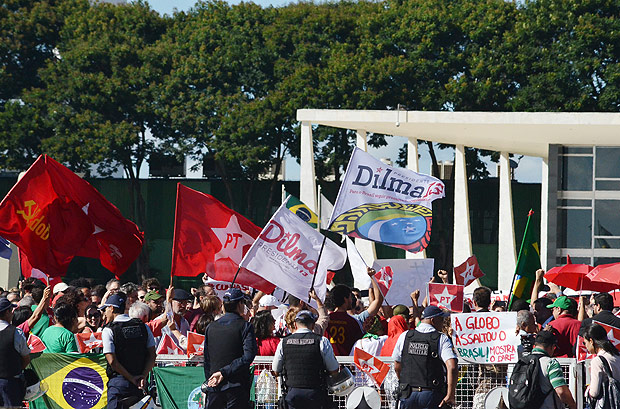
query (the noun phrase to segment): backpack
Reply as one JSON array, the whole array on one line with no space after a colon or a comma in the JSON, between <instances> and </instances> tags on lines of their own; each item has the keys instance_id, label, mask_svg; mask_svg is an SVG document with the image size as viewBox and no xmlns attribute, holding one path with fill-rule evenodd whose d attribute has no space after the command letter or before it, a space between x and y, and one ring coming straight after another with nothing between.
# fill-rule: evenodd
<instances>
[{"instance_id":1,"label":"backpack","mask_svg":"<svg viewBox=\"0 0 620 409\"><path fill-rule=\"evenodd\" d=\"M531 354L521 358L516 364L510 379L508 395L509 405L511 409L539 408L543 403L546 398L553 389L548 379L543 373L540 362L541 354ZM543 391L543 385L546 386Z\"/></svg>"},{"instance_id":2,"label":"backpack","mask_svg":"<svg viewBox=\"0 0 620 409\"><path fill-rule=\"evenodd\" d=\"M620 407L620 381L613 378L612 372L608 362L603 356L599 356L602 362L604 370L607 376L607 379L603 380L601 387L602 387L602 393L600 398L590 402L590 406L594 409L614 409Z\"/></svg>"}]
</instances>

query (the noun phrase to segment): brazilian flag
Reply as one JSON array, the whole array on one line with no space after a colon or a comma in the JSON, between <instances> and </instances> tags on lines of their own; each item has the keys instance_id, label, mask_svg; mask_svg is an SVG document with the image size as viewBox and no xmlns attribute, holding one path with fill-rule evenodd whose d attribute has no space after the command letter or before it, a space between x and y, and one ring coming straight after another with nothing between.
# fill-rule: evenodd
<instances>
[{"instance_id":1,"label":"brazilian flag","mask_svg":"<svg viewBox=\"0 0 620 409\"><path fill-rule=\"evenodd\" d=\"M304 221L308 223L311 227L316 228L319 222L317 214L312 211L307 205L291 194L287 202L287 208L294 213Z\"/></svg>"},{"instance_id":2,"label":"brazilian flag","mask_svg":"<svg viewBox=\"0 0 620 409\"><path fill-rule=\"evenodd\" d=\"M515 299L530 299L532 288L536 278L536 271L541 268L540 257L540 247L536 233L530 224L531 218L534 212L530 210L521 246L519 253L512 286L509 308Z\"/></svg>"},{"instance_id":3,"label":"brazilian flag","mask_svg":"<svg viewBox=\"0 0 620 409\"><path fill-rule=\"evenodd\" d=\"M54 353L44 353L31 361L31 367L37 373L42 384L47 385L48 390L44 396L31 403L30 408L96 409L106 408L107 403L107 393L106 388L108 380L106 373L107 362L103 354L76 354Z\"/></svg>"},{"instance_id":4,"label":"brazilian flag","mask_svg":"<svg viewBox=\"0 0 620 409\"><path fill-rule=\"evenodd\" d=\"M201 385L205 380L204 367L154 367L153 372L162 409L181 409L179 408L198 409L204 407L204 395L201 391Z\"/></svg>"}]
</instances>

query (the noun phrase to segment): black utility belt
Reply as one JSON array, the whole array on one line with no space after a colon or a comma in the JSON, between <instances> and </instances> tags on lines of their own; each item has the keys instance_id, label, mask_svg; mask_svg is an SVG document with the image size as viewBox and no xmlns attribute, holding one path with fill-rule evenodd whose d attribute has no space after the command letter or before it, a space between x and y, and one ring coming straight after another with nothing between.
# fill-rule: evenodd
<instances>
[{"instance_id":1,"label":"black utility belt","mask_svg":"<svg viewBox=\"0 0 620 409\"><path fill-rule=\"evenodd\" d=\"M400 384L399 386L398 395L400 399L407 399L413 391L414 392L430 391L442 393L446 390L446 385L442 385L434 388L430 387L422 386L413 386L406 384Z\"/></svg>"}]
</instances>

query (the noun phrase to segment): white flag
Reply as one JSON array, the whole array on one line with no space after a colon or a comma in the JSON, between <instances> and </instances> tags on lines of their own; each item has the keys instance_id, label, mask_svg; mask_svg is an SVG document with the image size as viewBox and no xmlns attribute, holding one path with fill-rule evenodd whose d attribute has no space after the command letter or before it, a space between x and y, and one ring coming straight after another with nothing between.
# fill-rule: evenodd
<instances>
[{"instance_id":1,"label":"white flag","mask_svg":"<svg viewBox=\"0 0 620 409\"><path fill-rule=\"evenodd\" d=\"M272 217L246 254L240 265L261 276L278 287L301 299L307 299L312 283L315 272L316 276L314 288L319 298L324 301L326 293L326 282L327 270L337 270L342 268L346 261L346 251L315 230L288 209L285 201ZM325 242L319 264L317 264L324 238Z\"/></svg>"},{"instance_id":2,"label":"white flag","mask_svg":"<svg viewBox=\"0 0 620 409\"><path fill-rule=\"evenodd\" d=\"M354 281L354 287L362 290L367 289L371 286L371 279L367 272L367 268L368 266L355 246L352 239L345 235L347 253Z\"/></svg>"},{"instance_id":3,"label":"white flag","mask_svg":"<svg viewBox=\"0 0 620 409\"><path fill-rule=\"evenodd\" d=\"M330 221L330 229L336 232L377 242L415 252L422 251L430 241L432 217L431 203L435 199L445 197L445 187L442 181L434 177L387 165L362 150L355 148L345 174Z\"/></svg>"},{"instance_id":4,"label":"white flag","mask_svg":"<svg viewBox=\"0 0 620 409\"><path fill-rule=\"evenodd\" d=\"M334 207L330 201L322 194L320 194L320 220L321 228L327 230L329 227L330 218L333 211Z\"/></svg>"}]
</instances>

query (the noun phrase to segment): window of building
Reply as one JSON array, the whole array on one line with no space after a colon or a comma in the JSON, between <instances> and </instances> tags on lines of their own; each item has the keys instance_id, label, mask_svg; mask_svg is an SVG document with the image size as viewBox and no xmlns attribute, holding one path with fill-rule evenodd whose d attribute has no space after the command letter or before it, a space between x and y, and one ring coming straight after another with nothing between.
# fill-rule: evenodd
<instances>
[{"instance_id":1,"label":"window of building","mask_svg":"<svg viewBox=\"0 0 620 409\"><path fill-rule=\"evenodd\" d=\"M592 191L593 161L593 156L563 156L562 160L561 175L561 190L566 191Z\"/></svg>"}]
</instances>

